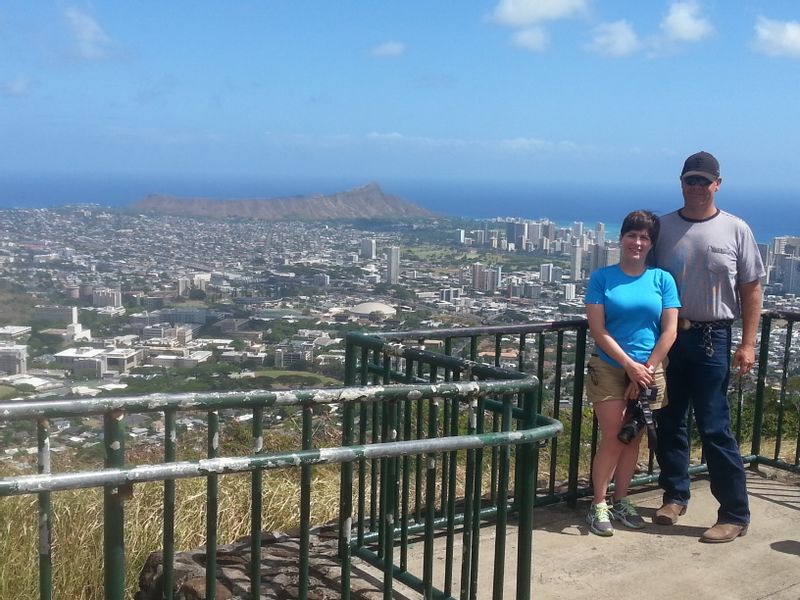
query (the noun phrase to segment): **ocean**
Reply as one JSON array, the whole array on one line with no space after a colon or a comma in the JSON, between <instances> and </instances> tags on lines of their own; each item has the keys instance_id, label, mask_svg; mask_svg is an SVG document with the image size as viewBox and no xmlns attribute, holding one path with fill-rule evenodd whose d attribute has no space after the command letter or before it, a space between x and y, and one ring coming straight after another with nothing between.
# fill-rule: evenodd
<instances>
[{"instance_id":1,"label":"ocean","mask_svg":"<svg viewBox=\"0 0 800 600\"><path fill-rule=\"evenodd\" d=\"M561 225L581 220L588 227L599 221L606 224L607 235L614 231L627 213L635 209L649 209L661 215L681 207L679 183L670 186L653 184L609 185L546 184L527 182L503 182L437 181L386 179L377 182L385 192L418 204L433 212L445 215L483 219L496 217L547 218ZM68 204L91 203L109 206L123 206L154 193L188 197L227 198L259 198L297 196L341 191L364 185L368 181L347 179L259 179L255 178L90 176L34 177L0 175L0 208L31 207L49 207ZM760 243L780 235L800 236L799 191L783 190L747 189L724 184L717 196L717 206L746 220Z\"/></svg>"}]
</instances>

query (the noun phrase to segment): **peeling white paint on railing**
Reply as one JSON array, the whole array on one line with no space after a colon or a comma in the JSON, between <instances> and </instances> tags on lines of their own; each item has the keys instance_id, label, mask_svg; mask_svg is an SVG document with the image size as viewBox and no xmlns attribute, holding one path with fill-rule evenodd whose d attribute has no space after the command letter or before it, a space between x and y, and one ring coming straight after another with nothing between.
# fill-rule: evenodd
<instances>
[{"instance_id":1,"label":"peeling white paint on railing","mask_svg":"<svg viewBox=\"0 0 800 600\"><path fill-rule=\"evenodd\" d=\"M532 429L509 432L496 432L481 434L342 447L327 448L241 457L228 457L139 466L123 469L108 469L75 473L32 475L0 479L0 497L52 491L180 479L206 476L210 474L225 474L254 471L260 469L277 469L289 467L298 467L305 464L337 464L366 459L388 458L429 453L429 468L435 468L435 454L453 451L536 441L557 435L563 431L562 423L540 415L538 426Z\"/></svg>"}]
</instances>

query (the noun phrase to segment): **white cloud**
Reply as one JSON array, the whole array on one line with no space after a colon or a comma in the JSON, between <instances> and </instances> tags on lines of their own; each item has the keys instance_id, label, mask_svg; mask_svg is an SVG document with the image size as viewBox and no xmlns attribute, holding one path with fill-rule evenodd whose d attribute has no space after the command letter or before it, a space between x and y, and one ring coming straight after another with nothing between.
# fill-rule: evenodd
<instances>
[{"instance_id":1,"label":"white cloud","mask_svg":"<svg viewBox=\"0 0 800 600\"><path fill-rule=\"evenodd\" d=\"M500 24L512 27L525 27L532 24L572 17L585 11L587 7L587 0L500 0L492 14L492 19Z\"/></svg>"},{"instance_id":2,"label":"white cloud","mask_svg":"<svg viewBox=\"0 0 800 600\"><path fill-rule=\"evenodd\" d=\"M800 58L800 21L788 21L784 22L768 19L760 16L755 26L755 48L761 53L772 56L783 56Z\"/></svg>"},{"instance_id":3,"label":"white cloud","mask_svg":"<svg viewBox=\"0 0 800 600\"><path fill-rule=\"evenodd\" d=\"M533 27L521 30L513 34L511 40L513 45L517 47L533 51L541 51L545 49L549 42L549 37L545 31L539 27Z\"/></svg>"},{"instance_id":4,"label":"white cloud","mask_svg":"<svg viewBox=\"0 0 800 600\"><path fill-rule=\"evenodd\" d=\"M193 132L189 133L170 131L150 127L144 128L139 128L123 126L109 126L105 131L111 137L147 144L156 145L190 146L195 144L212 143L220 143L226 141L224 136L215 133L205 132Z\"/></svg>"},{"instance_id":5,"label":"white cloud","mask_svg":"<svg viewBox=\"0 0 800 600\"><path fill-rule=\"evenodd\" d=\"M74 51L79 58L86 60L101 60L108 57L112 41L93 17L76 8L72 7L65 10L64 15L74 39Z\"/></svg>"},{"instance_id":6,"label":"white cloud","mask_svg":"<svg viewBox=\"0 0 800 600\"><path fill-rule=\"evenodd\" d=\"M405 44L394 41L389 41L372 48L372 55L378 57L395 57L403 55L406 50Z\"/></svg>"},{"instance_id":7,"label":"white cloud","mask_svg":"<svg viewBox=\"0 0 800 600\"><path fill-rule=\"evenodd\" d=\"M3 95L13 97L20 97L28 95L30 92L33 82L31 78L24 76L19 76L12 80L0 85L0 91Z\"/></svg>"},{"instance_id":8,"label":"white cloud","mask_svg":"<svg viewBox=\"0 0 800 600\"><path fill-rule=\"evenodd\" d=\"M489 139L442 138L423 136L406 135L399 132L383 132L373 131L362 135L350 134L319 136L307 134L290 134L266 135L265 139L269 144L319 149L348 148L366 145L382 150L399 149L405 150L466 151L474 151L494 153L502 153L506 155L524 155L554 153L583 153L597 151L593 147L580 145L569 140L561 140L555 141L529 137Z\"/></svg>"},{"instance_id":9,"label":"white cloud","mask_svg":"<svg viewBox=\"0 0 800 600\"><path fill-rule=\"evenodd\" d=\"M661 23L661 28L667 38L673 41L688 42L696 42L708 37L715 32L711 22L702 15L700 7L694 0L670 3L668 14Z\"/></svg>"},{"instance_id":10,"label":"white cloud","mask_svg":"<svg viewBox=\"0 0 800 600\"><path fill-rule=\"evenodd\" d=\"M632 26L628 21L624 20L614 22L601 24L595 28L592 33L592 38L587 48L592 51L604 56L615 57L621 57L628 56L639 50L642 44Z\"/></svg>"}]
</instances>

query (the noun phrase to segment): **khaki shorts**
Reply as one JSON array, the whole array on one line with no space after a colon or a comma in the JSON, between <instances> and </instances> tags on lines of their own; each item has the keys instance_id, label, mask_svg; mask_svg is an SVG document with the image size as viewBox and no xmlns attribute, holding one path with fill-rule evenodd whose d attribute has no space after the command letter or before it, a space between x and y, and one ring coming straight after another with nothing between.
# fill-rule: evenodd
<instances>
[{"instance_id":1,"label":"khaki shorts","mask_svg":"<svg viewBox=\"0 0 800 600\"><path fill-rule=\"evenodd\" d=\"M609 400L625 399L625 393L629 381L623 368L613 366L596 355L592 355L588 364L586 390L588 399L592 404ZM667 405L668 401L663 365L657 368L655 375L655 385L658 390L656 401L650 403L651 409L657 409Z\"/></svg>"}]
</instances>

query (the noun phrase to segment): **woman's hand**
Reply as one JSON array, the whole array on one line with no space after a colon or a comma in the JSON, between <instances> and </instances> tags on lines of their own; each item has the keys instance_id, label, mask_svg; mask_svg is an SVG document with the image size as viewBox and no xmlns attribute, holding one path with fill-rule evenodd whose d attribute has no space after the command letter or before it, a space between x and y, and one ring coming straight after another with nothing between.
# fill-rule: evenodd
<instances>
[{"instance_id":1,"label":"woman's hand","mask_svg":"<svg viewBox=\"0 0 800 600\"><path fill-rule=\"evenodd\" d=\"M647 388L654 382L654 373L645 365L631 360L625 364L624 368L631 382L636 384L641 388Z\"/></svg>"}]
</instances>

